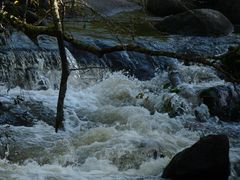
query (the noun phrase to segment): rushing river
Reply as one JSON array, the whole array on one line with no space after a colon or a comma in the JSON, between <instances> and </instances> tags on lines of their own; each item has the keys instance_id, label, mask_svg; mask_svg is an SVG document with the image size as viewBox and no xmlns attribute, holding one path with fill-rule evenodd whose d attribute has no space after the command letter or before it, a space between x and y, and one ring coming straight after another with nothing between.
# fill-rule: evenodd
<instances>
[{"instance_id":1,"label":"rushing river","mask_svg":"<svg viewBox=\"0 0 240 180\"><path fill-rule=\"evenodd\" d=\"M186 66L172 59L175 64L174 72L179 75L181 80L175 80L175 87L168 86L171 80L170 71L161 67L157 67L153 78L149 78L144 81L133 77L135 72L137 77L140 72L134 71L128 75L125 71L111 72L109 68L101 69L94 69L72 72L68 84L68 89L65 101L65 130L56 134L52 126L38 119L34 119L33 126L16 126L0 125L1 142L0 179L44 180L77 179L97 180L134 179L159 179L164 168L176 153L196 142L201 136L212 133L224 133L229 135L231 144L230 153L230 159L232 164L231 179L239 179L240 145L239 137L240 133L240 123L231 123L219 122L218 118L209 117L206 112L207 122L197 122L194 113L196 107L208 111L206 106L198 104L200 101L198 97L200 91L207 88L221 85L233 87L230 83L221 80L213 69L196 65ZM5 60L14 57L21 57L11 61L12 66L20 59L21 63L15 66L15 71L9 71L9 65L2 66L2 86L0 86L0 102L11 105L15 101L16 105L27 102L34 102L39 103L49 111L54 113L49 116L54 116L58 96L58 91L56 86L59 82L59 69L55 65L47 63L49 58L48 54L35 54L31 59L19 54L19 49L15 43L11 49L16 49L16 51L5 53ZM162 49L176 49L180 51L186 50L187 46L197 52L219 54L225 52L228 45L240 42L240 38L236 36L219 39L213 39L177 37L172 37L159 43L151 40L148 45L144 40L144 45ZM26 69L34 64L34 73L19 79L23 72L21 68ZM68 55L71 68L79 68L79 64L69 51ZM47 88L39 88L39 83L35 84L39 78L46 80ZM28 48L34 49L30 43L29 47L25 46L24 51ZM7 80L13 80L13 83L6 83ZM137 68L137 59L133 59ZM130 54L127 60L132 61ZM31 109L30 105L25 109ZM141 57L147 61L145 56Z\"/></svg>"}]
</instances>

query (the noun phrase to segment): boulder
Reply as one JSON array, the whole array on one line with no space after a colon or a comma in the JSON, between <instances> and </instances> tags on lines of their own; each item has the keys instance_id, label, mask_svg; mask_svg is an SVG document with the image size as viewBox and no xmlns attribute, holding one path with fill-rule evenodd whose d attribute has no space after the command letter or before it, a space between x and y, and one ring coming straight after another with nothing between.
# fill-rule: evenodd
<instances>
[{"instance_id":1,"label":"boulder","mask_svg":"<svg viewBox=\"0 0 240 180\"><path fill-rule=\"evenodd\" d=\"M170 15L179 13L185 11L186 9L184 5L185 4L180 1L182 0L147 0L145 3L145 9L152 14L158 16L162 17Z\"/></svg>"},{"instance_id":2,"label":"boulder","mask_svg":"<svg viewBox=\"0 0 240 180\"><path fill-rule=\"evenodd\" d=\"M217 87L213 87L203 90L200 94L200 99L201 97L203 103L207 105L211 116L218 116L219 119L223 121L229 121L240 122L240 99L239 94L235 91L233 87L223 86L215 86Z\"/></svg>"},{"instance_id":3,"label":"boulder","mask_svg":"<svg viewBox=\"0 0 240 180\"><path fill-rule=\"evenodd\" d=\"M146 10L154 15L163 17L164 16L173 15L182 12L186 11L187 9L191 10L193 9L202 8L213 9L218 11L225 15L233 24L240 24L240 1L238 0L187 0L145 0L145 6Z\"/></svg>"},{"instance_id":4,"label":"boulder","mask_svg":"<svg viewBox=\"0 0 240 180\"><path fill-rule=\"evenodd\" d=\"M231 23L224 15L217 11L209 9L197 9L189 11L182 13L166 17L162 20L156 23L155 27L159 30L170 34L190 35L207 36L224 36L229 34L233 32L234 29L232 24Z\"/></svg>"},{"instance_id":5,"label":"boulder","mask_svg":"<svg viewBox=\"0 0 240 180\"><path fill-rule=\"evenodd\" d=\"M202 0L199 4L201 8L209 8L220 11L222 13L234 24L240 24L240 1L238 0Z\"/></svg>"},{"instance_id":6,"label":"boulder","mask_svg":"<svg viewBox=\"0 0 240 180\"><path fill-rule=\"evenodd\" d=\"M0 125L4 125L6 124L14 126L21 126L32 127L36 122L41 121L45 122L46 123L51 126L54 126L55 120L54 122L55 116L55 112L49 108L45 106L42 102L36 101L26 101L23 97L19 96L12 98L8 97L0 96Z\"/></svg>"},{"instance_id":7,"label":"boulder","mask_svg":"<svg viewBox=\"0 0 240 180\"><path fill-rule=\"evenodd\" d=\"M16 126L24 126L29 127L33 126L34 122L34 117L28 112L26 108L22 108L20 105L23 100L24 102L24 99L22 97L18 96L16 98L12 99L8 98L9 97L0 96L0 125L4 125L6 124Z\"/></svg>"},{"instance_id":8,"label":"boulder","mask_svg":"<svg viewBox=\"0 0 240 180\"><path fill-rule=\"evenodd\" d=\"M210 180L214 179L223 180L228 180L230 173L229 149L229 141L227 136L223 135L210 135L200 139L199 141L192 146L180 152L176 155L174 157L167 166L164 170L162 177L173 180Z\"/></svg>"}]
</instances>

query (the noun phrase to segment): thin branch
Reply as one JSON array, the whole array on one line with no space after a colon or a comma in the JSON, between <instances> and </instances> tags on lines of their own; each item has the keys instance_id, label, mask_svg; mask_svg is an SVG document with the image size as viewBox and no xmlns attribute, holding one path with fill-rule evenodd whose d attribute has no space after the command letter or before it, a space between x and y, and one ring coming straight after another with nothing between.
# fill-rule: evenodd
<instances>
[{"instance_id":1,"label":"thin branch","mask_svg":"<svg viewBox=\"0 0 240 180\"><path fill-rule=\"evenodd\" d=\"M93 66L94 67L90 67L78 68L74 68L68 70L72 71L82 71L92 69L106 69L107 67Z\"/></svg>"},{"instance_id":2,"label":"thin branch","mask_svg":"<svg viewBox=\"0 0 240 180\"><path fill-rule=\"evenodd\" d=\"M36 36L41 34L45 34L53 36L55 36L53 26L36 26L25 22L18 18L13 15L12 15L6 11L2 11L1 13L0 11L0 19L2 19L3 23L10 23L10 25L17 29L22 31L28 35L34 35Z\"/></svg>"},{"instance_id":3,"label":"thin branch","mask_svg":"<svg viewBox=\"0 0 240 180\"><path fill-rule=\"evenodd\" d=\"M134 52L145 54L151 56L163 56L177 59L184 62L193 63L197 63L209 66L214 68L220 72L226 75L231 81L240 83L240 80L235 78L229 73L219 64L211 60L222 60L225 55L219 56L205 56L193 54L181 53L172 52L159 50L152 50L138 45L130 44L124 44L118 45L111 47L102 49L98 47L93 45L89 45L85 44L80 41L75 39L72 35L66 32L63 32L63 36L64 40L73 44L77 48L81 50L89 52L96 55L100 58L107 54L115 52L125 51L129 51ZM38 36L36 35L44 34L52 36L56 36L53 26L36 26L26 23L25 23L16 17L8 14L8 12L4 11L0 13L0 18L7 22L10 22L11 25L17 29L21 30L28 35L33 35Z\"/></svg>"}]
</instances>

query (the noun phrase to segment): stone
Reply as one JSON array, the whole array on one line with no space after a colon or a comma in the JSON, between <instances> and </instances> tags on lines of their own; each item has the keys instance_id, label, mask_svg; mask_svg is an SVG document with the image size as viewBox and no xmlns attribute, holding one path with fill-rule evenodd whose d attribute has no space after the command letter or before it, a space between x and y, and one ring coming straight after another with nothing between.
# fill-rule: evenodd
<instances>
[{"instance_id":1,"label":"stone","mask_svg":"<svg viewBox=\"0 0 240 180\"><path fill-rule=\"evenodd\" d=\"M158 21L155 25L156 28L161 31L164 32L171 34L189 35L206 36L225 36L233 32L234 29L232 24L231 23L224 15L217 11L209 9L194 9L196 10L187 11L183 13L178 14L166 17L162 20Z\"/></svg>"},{"instance_id":2,"label":"stone","mask_svg":"<svg viewBox=\"0 0 240 180\"><path fill-rule=\"evenodd\" d=\"M173 180L210 180L214 179L223 180L228 180L230 173L229 149L229 141L227 136L223 135L209 135L202 138L196 143L190 147L180 152L176 155L174 157L167 166L164 170L162 177Z\"/></svg>"},{"instance_id":3,"label":"stone","mask_svg":"<svg viewBox=\"0 0 240 180\"><path fill-rule=\"evenodd\" d=\"M240 24L240 1L238 0L187 0L145 0L145 5L146 10L154 15L163 17L164 16L172 15L183 12L187 10L191 10L199 8L204 8L217 10L223 14L234 24Z\"/></svg>"},{"instance_id":4,"label":"stone","mask_svg":"<svg viewBox=\"0 0 240 180\"><path fill-rule=\"evenodd\" d=\"M240 1L238 0L205 0L201 0L201 3L197 3L199 4L199 7L205 8L209 8L220 11L222 13L234 24L240 24Z\"/></svg>"},{"instance_id":5,"label":"stone","mask_svg":"<svg viewBox=\"0 0 240 180\"><path fill-rule=\"evenodd\" d=\"M41 121L45 122L46 123L51 126L55 126L55 112L48 107L44 106L43 102L37 101L27 101L22 97L18 96L14 98L5 98L0 96L0 125L4 125L6 124L14 126L21 126L32 127L36 122Z\"/></svg>"},{"instance_id":6,"label":"stone","mask_svg":"<svg viewBox=\"0 0 240 180\"><path fill-rule=\"evenodd\" d=\"M203 103L207 105L211 116L218 116L219 119L223 121L229 121L240 122L240 97L233 87L224 86L220 85L222 86L217 86L213 87L203 90L200 94L200 99L201 97Z\"/></svg>"},{"instance_id":7,"label":"stone","mask_svg":"<svg viewBox=\"0 0 240 180\"><path fill-rule=\"evenodd\" d=\"M207 122L210 117L210 112L209 114L208 108L205 104L201 104L201 105L195 108L194 111L195 116L197 121L200 122Z\"/></svg>"}]
</instances>

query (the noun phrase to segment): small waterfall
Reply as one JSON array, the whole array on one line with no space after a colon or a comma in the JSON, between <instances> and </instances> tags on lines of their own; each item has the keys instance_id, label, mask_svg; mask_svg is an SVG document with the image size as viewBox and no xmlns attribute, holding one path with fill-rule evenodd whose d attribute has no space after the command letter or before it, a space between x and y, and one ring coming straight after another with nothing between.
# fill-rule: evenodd
<instances>
[{"instance_id":1,"label":"small waterfall","mask_svg":"<svg viewBox=\"0 0 240 180\"><path fill-rule=\"evenodd\" d=\"M58 50L57 51L56 41L54 38L46 36L38 36L38 42L39 46L37 46L29 39L23 34L17 33L13 33L5 46L1 48L0 67L0 76L1 74L0 82L6 85L9 89L18 86L25 89L31 89L42 90L50 88L54 88L58 87L61 67L61 61ZM78 69L79 67L77 62L67 48L66 50L67 56L69 63L69 69ZM25 39L22 44L18 43L21 39Z\"/></svg>"}]
</instances>

